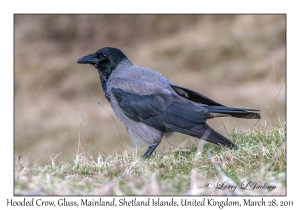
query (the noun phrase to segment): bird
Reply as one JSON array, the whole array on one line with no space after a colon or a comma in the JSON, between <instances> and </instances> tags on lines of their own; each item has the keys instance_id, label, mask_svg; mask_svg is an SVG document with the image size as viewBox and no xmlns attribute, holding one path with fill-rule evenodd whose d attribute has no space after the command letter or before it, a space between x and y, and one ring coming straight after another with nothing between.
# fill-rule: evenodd
<instances>
[{"instance_id":1,"label":"bird","mask_svg":"<svg viewBox=\"0 0 300 210\"><path fill-rule=\"evenodd\" d=\"M89 64L93 66L97 69L104 94L111 106L115 114L125 127L130 135L132 143L136 147L137 143L141 142L148 147L142 158L149 158L160 143L163 137L168 137L177 132L201 139L225 147L233 148L236 145L227 138L211 128L206 122L209 119L219 117L230 117L250 119L261 119L259 110L244 108L237 108L225 106L196 91L174 84L161 74L148 68L134 65L121 50L113 47L103 47L95 52L84 56L77 60L77 64Z\"/></svg>"}]
</instances>

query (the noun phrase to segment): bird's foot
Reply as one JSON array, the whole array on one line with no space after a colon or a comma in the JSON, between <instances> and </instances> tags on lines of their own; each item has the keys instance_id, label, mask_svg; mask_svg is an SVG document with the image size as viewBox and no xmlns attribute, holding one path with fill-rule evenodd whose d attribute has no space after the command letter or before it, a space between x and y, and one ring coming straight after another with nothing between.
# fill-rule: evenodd
<instances>
[{"instance_id":1,"label":"bird's foot","mask_svg":"<svg viewBox=\"0 0 300 210\"><path fill-rule=\"evenodd\" d=\"M142 158L145 159L149 158L158 145L158 143L157 143L150 145L148 149L144 155L143 154Z\"/></svg>"}]
</instances>

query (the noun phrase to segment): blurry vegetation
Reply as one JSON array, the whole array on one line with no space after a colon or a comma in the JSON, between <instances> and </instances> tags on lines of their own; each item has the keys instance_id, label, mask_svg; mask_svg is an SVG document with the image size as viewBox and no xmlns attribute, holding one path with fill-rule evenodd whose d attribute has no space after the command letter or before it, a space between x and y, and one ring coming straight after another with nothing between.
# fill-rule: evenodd
<instances>
[{"instance_id":1,"label":"blurry vegetation","mask_svg":"<svg viewBox=\"0 0 300 210\"><path fill-rule=\"evenodd\" d=\"M263 117L256 125L257 120L244 120L229 118L211 120L207 122L222 134L230 133L234 128L239 129L264 128L271 126L278 126L286 120L285 110L286 38L286 15L15 15L14 87L15 91L15 156L21 156L23 161L36 162L46 162L55 154L60 154L55 161L61 164L71 161L78 148L86 148L92 154L100 153L106 155L123 152L124 150L133 151L128 133L121 123L117 120L103 94L96 70L91 66L75 64L78 58L105 46L112 46L121 49L133 63L153 69L165 75L174 83L196 90L225 105L260 109ZM157 152L166 151L170 144L179 145L189 137L177 133L161 144ZM115 123L109 113L116 119Z\"/></svg>"},{"instance_id":2,"label":"blurry vegetation","mask_svg":"<svg viewBox=\"0 0 300 210\"><path fill-rule=\"evenodd\" d=\"M235 130L231 132L230 137L239 146L232 150L200 141L197 146L173 149L163 153L155 152L150 159L143 160L136 154L130 154L126 151L116 154L103 155L103 154L94 155L87 151L77 151L72 161L62 164L57 161L59 154L51 157L46 163L34 162L30 163L16 157L15 168L15 195L286 195L286 128L282 127L270 127L266 129L260 129L240 131ZM248 190L242 188L243 182L249 183ZM263 187L252 190L254 186L254 182ZM236 186L236 190L232 188L225 189L229 186ZM274 186L274 189L269 189L265 186ZM214 186L206 186L210 181Z\"/></svg>"}]
</instances>

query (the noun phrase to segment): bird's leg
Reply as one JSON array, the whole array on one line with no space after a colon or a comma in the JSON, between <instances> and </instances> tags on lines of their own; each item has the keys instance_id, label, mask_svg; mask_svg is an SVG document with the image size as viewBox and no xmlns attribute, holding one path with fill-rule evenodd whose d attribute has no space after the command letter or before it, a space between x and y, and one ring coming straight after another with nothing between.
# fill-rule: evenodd
<instances>
[{"instance_id":1,"label":"bird's leg","mask_svg":"<svg viewBox=\"0 0 300 210\"><path fill-rule=\"evenodd\" d=\"M144 155L143 154L142 158L145 159L149 158L158 145L158 143L157 143L150 145L148 149Z\"/></svg>"}]
</instances>

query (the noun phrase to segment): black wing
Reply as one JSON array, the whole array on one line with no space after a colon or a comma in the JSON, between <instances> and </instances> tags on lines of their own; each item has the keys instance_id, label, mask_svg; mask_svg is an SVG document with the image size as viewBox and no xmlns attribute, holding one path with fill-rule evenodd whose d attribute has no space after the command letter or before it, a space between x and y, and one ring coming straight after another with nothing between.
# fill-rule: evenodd
<instances>
[{"instance_id":1,"label":"black wing","mask_svg":"<svg viewBox=\"0 0 300 210\"><path fill-rule=\"evenodd\" d=\"M113 88L112 92L116 99L119 105L122 109L125 115L135 121L140 121L153 127L160 130L164 131L168 129L168 125L178 126L183 127L188 127L197 124L201 123L205 123L208 117L207 109L189 102L188 101L184 102L178 97L171 95L161 94L157 94L141 95L133 93L129 93L119 88Z\"/></svg>"},{"instance_id":2,"label":"black wing","mask_svg":"<svg viewBox=\"0 0 300 210\"><path fill-rule=\"evenodd\" d=\"M172 84L170 84L173 89L181 96L185 98L194 102L200 103L208 105L220 106L224 106L223 105L219 103L212 100L206 96L202 94L192 90L179 86Z\"/></svg>"},{"instance_id":3,"label":"black wing","mask_svg":"<svg viewBox=\"0 0 300 210\"><path fill-rule=\"evenodd\" d=\"M195 91L172 84L170 84L173 89L181 96L187 99L197 103L201 103L207 105L206 107L208 110L210 114L210 118L226 116L227 115L238 118L253 119L260 119L261 117L258 110L246 108L242 108L228 107L216 102L212 100L206 96L199 93Z\"/></svg>"},{"instance_id":4,"label":"black wing","mask_svg":"<svg viewBox=\"0 0 300 210\"><path fill-rule=\"evenodd\" d=\"M216 144L220 144L226 146L235 146L229 140L209 127L205 122L209 118L207 109L197 104L184 100L177 96L171 95L159 94L141 95L127 92L119 88L113 88L112 92L122 110L126 116L135 121L142 122L150 126L162 131L170 130L182 133L209 141Z\"/></svg>"}]
</instances>

